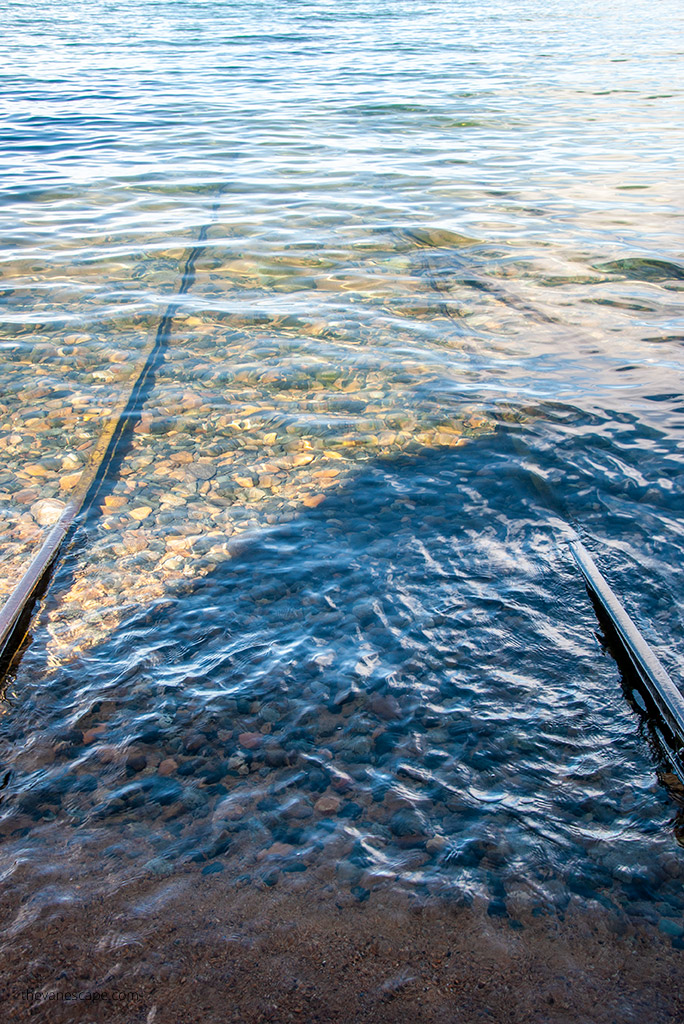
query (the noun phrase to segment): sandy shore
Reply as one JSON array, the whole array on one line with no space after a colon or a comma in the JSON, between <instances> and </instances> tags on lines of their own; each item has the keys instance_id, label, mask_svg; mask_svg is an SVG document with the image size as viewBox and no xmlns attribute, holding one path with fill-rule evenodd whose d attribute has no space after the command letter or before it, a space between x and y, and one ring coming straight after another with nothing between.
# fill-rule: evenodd
<instances>
[{"instance_id":1,"label":"sandy shore","mask_svg":"<svg viewBox=\"0 0 684 1024\"><path fill-rule=\"evenodd\" d=\"M315 886L302 875L274 888L241 887L221 874L207 876L192 872L169 879L140 879L108 895L85 894L82 904L38 910L36 902L8 894L3 906L2 974L6 1020L176 1024L285 1021L383 1024L387 1022L507 1022L656 1024L684 1019L684 960L669 938L645 924L637 926L604 911L570 906L563 917L522 915L518 921L489 917L484 906L454 906L446 899L421 900L409 894L379 889L363 902L332 887Z\"/></svg>"}]
</instances>

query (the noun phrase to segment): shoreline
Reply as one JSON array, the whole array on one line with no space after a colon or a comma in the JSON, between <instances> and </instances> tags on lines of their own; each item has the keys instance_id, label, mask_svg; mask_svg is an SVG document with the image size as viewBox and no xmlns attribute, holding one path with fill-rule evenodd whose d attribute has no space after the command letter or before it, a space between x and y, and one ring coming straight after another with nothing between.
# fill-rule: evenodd
<instances>
[{"instance_id":1,"label":"shoreline","mask_svg":"<svg viewBox=\"0 0 684 1024\"><path fill-rule=\"evenodd\" d=\"M172 879L141 878L108 895L89 893L81 905L59 907L30 919L30 900L15 908L15 939L3 942L4 1003L12 1019L55 1022L106 1021L116 1023L194 1024L199 1020L328 1022L332 1024L387 1024L412 1019L416 1024L487 1021L549 1024L648 1020L650 1024L681 1019L684 1012L682 954L658 928L634 923L596 907L571 903L563 917L522 913L517 921L488 916L484 901L465 908L437 898L422 901L411 893L379 888L362 903L346 892L297 876L276 887L237 886L227 873L205 876L190 872Z\"/></svg>"}]
</instances>

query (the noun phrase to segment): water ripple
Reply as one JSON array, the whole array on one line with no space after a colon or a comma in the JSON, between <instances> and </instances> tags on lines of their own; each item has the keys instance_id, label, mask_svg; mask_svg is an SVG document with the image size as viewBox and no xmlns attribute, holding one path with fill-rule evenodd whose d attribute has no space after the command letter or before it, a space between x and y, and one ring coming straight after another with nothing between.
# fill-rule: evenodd
<instances>
[{"instance_id":1,"label":"water ripple","mask_svg":"<svg viewBox=\"0 0 684 1024\"><path fill-rule=\"evenodd\" d=\"M72 899L59 883L55 848L97 849L106 836L111 879L145 869L160 874L217 861L271 885L286 871L331 871L360 895L384 881L488 898L494 915L522 888L538 908L562 910L572 895L642 914L647 898L680 915L679 791L664 771L651 730L630 705L561 538L560 523L578 525L668 668L681 675L684 632L676 600L682 589L681 202L675 157L684 140L675 118L680 10L667 0L655 20L643 0L595 5L468 3L189 2L1 3L7 48L0 105L1 345L0 594L8 593L77 479L106 414L126 394L136 362L176 293L188 256L203 235L192 288L173 301L168 359L158 371L117 478L58 570L3 699L2 871L43 873L44 892L24 913Z\"/></svg>"}]
</instances>

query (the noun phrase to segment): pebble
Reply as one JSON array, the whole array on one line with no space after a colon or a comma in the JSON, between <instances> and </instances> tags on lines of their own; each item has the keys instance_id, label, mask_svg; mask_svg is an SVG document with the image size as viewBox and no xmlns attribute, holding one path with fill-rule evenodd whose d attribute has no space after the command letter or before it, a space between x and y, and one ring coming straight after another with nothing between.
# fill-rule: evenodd
<instances>
[{"instance_id":1,"label":"pebble","mask_svg":"<svg viewBox=\"0 0 684 1024\"><path fill-rule=\"evenodd\" d=\"M160 776L169 776L175 773L178 768L178 763L172 758L166 758L160 762L157 771Z\"/></svg>"},{"instance_id":2,"label":"pebble","mask_svg":"<svg viewBox=\"0 0 684 1024\"><path fill-rule=\"evenodd\" d=\"M257 856L257 860L261 861L267 858L274 857L283 857L288 855L294 851L295 847L291 844L285 842L277 841L265 849L260 850Z\"/></svg>"},{"instance_id":3,"label":"pebble","mask_svg":"<svg viewBox=\"0 0 684 1024\"><path fill-rule=\"evenodd\" d=\"M317 800L314 806L316 811L323 815L336 815L339 809L341 802L340 798L333 795L324 795Z\"/></svg>"},{"instance_id":4,"label":"pebble","mask_svg":"<svg viewBox=\"0 0 684 1024\"><path fill-rule=\"evenodd\" d=\"M336 770L331 770L331 786L337 791L342 793L347 792L353 788L354 782L351 776L342 771Z\"/></svg>"},{"instance_id":5,"label":"pebble","mask_svg":"<svg viewBox=\"0 0 684 1024\"><path fill-rule=\"evenodd\" d=\"M149 537L143 530L131 530L123 533L122 538L123 545L128 553L138 553L147 549L149 545Z\"/></svg>"},{"instance_id":6,"label":"pebble","mask_svg":"<svg viewBox=\"0 0 684 1024\"><path fill-rule=\"evenodd\" d=\"M89 745L96 741L99 736L107 730L105 724L101 724L84 731L83 736L83 745Z\"/></svg>"},{"instance_id":7,"label":"pebble","mask_svg":"<svg viewBox=\"0 0 684 1024\"><path fill-rule=\"evenodd\" d=\"M138 506L138 507L131 509L128 514L134 519L138 521L145 520L153 511L151 507L147 506Z\"/></svg>"},{"instance_id":8,"label":"pebble","mask_svg":"<svg viewBox=\"0 0 684 1024\"><path fill-rule=\"evenodd\" d=\"M156 857L147 861L143 866L143 870L153 875L161 877L166 877L172 874L174 869L172 863L163 857Z\"/></svg>"},{"instance_id":9,"label":"pebble","mask_svg":"<svg viewBox=\"0 0 684 1024\"><path fill-rule=\"evenodd\" d=\"M238 739L239 744L246 749L257 749L264 741L264 735L259 732L246 732L239 734Z\"/></svg>"},{"instance_id":10,"label":"pebble","mask_svg":"<svg viewBox=\"0 0 684 1024\"><path fill-rule=\"evenodd\" d=\"M207 481L213 478L216 474L216 467L209 462L203 462L202 461L189 465L188 472L191 477L203 481Z\"/></svg>"},{"instance_id":11,"label":"pebble","mask_svg":"<svg viewBox=\"0 0 684 1024\"><path fill-rule=\"evenodd\" d=\"M65 475L60 478L60 489L67 491L72 490L77 485L80 480L82 475L81 471Z\"/></svg>"},{"instance_id":12,"label":"pebble","mask_svg":"<svg viewBox=\"0 0 684 1024\"><path fill-rule=\"evenodd\" d=\"M39 494L38 490L31 488L23 488L14 493L14 497L16 501L22 504L30 504L38 498ZM40 524L44 526L49 524Z\"/></svg>"},{"instance_id":13,"label":"pebble","mask_svg":"<svg viewBox=\"0 0 684 1024\"><path fill-rule=\"evenodd\" d=\"M317 495L306 496L302 498L302 504L309 508L315 508L319 506L325 499L325 494L315 494Z\"/></svg>"},{"instance_id":14,"label":"pebble","mask_svg":"<svg viewBox=\"0 0 684 1024\"><path fill-rule=\"evenodd\" d=\"M246 813L246 809L245 805L235 801L232 796L228 796L217 804L213 816L213 820L218 821L224 820L235 821L242 819Z\"/></svg>"},{"instance_id":15,"label":"pebble","mask_svg":"<svg viewBox=\"0 0 684 1024\"><path fill-rule=\"evenodd\" d=\"M371 697L369 702L372 712L379 717L385 720L393 720L400 719L402 715L401 707L396 697L389 695L385 696L375 692Z\"/></svg>"},{"instance_id":16,"label":"pebble","mask_svg":"<svg viewBox=\"0 0 684 1024\"><path fill-rule=\"evenodd\" d=\"M391 832L397 837L404 839L423 838L425 835L425 824L418 812L411 808L400 808L391 816L388 824Z\"/></svg>"},{"instance_id":17,"label":"pebble","mask_svg":"<svg viewBox=\"0 0 684 1024\"><path fill-rule=\"evenodd\" d=\"M306 820L312 817L313 811L309 801L302 797L292 801L285 810L285 818L292 820Z\"/></svg>"},{"instance_id":18,"label":"pebble","mask_svg":"<svg viewBox=\"0 0 684 1024\"><path fill-rule=\"evenodd\" d=\"M214 862L203 867L201 871L202 875L208 875L218 873L224 871L224 865L219 862Z\"/></svg>"},{"instance_id":19,"label":"pebble","mask_svg":"<svg viewBox=\"0 0 684 1024\"><path fill-rule=\"evenodd\" d=\"M118 759L119 753L116 747L109 745L103 745L98 748L97 752L98 760L103 764L115 763Z\"/></svg>"},{"instance_id":20,"label":"pebble","mask_svg":"<svg viewBox=\"0 0 684 1024\"><path fill-rule=\"evenodd\" d=\"M664 934L674 938L679 938L684 936L684 926L682 922L667 918L661 918L658 924L659 930Z\"/></svg>"},{"instance_id":21,"label":"pebble","mask_svg":"<svg viewBox=\"0 0 684 1024\"><path fill-rule=\"evenodd\" d=\"M359 692L358 688L354 685L350 685L342 688L332 697L330 704L330 711L339 708L352 701L358 696Z\"/></svg>"},{"instance_id":22,"label":"pebble","mask_svg":"<svg viewBox=\"0 0 684 1024\"><path fill-rule=\"evenodd\" d=\"M183 742L184 749L189 753L193 753L199 750L206 743L206 738L203 733L197 732L192 732L186 736Z\"/></svg>"},{"instance_id":23,"label":"pebble","mask_svg":"<svg viewBox=\"0 0 684 1024\"><path fill-rule=\"evenodd\" d=\"M31 514L40 527L53 526L59 519L66 507L66 503L56 499L41 499L32 504L30 508Z\"/></svg>"},{"instance_id":24,"label":"pebble","mask_svg":"<svg viewBox=\"0 0 684 1024\"><path fill-rule=\"evenodd\" d=\"M347 859L343 859L338 862L336 866L336 873L340 882L350 885L356 885L359 881L362 874L362 870L360 866Z\"/></svg>"},{"instance_id":25,"label":"pebble","mask_svg":"<svg viewBox=\"0 0 684 1024\"><path fill-rule=\"evenodd\" d=\"M274 768L282 767L287 761L287 753L282 747L276 746L272 746L265 750L265 755L264 755L266 763L269 767Z\"/></svg>"}]
</instances>

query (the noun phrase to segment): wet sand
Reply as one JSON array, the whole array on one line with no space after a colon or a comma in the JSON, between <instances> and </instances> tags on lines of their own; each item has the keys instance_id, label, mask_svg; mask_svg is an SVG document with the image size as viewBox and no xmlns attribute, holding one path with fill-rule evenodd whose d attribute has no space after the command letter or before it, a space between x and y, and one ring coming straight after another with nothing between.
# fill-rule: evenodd
<instances>
[{"instance_id":1,"label":"wet sand","mask_svg":"<svg viewBox=\"0 0 684 1024\"><path fill-rule=\"evenodd\" d=\"M536 917L522 911L516 920L488 917L485 905L455 906L446 897L424 900L410 893L378 889L363 902L331 886L313 885L307 876L292 876L274 888L241 885L227 875L190 871L170 879L140 879L106 896L91 890L80 902L37 914L30 898L16 889L3 899L3 998L7 1020L176 1024L287 1021L383 1024L387 1022L567 1022L647 1022L651 1024L680 1020L684 1017L684 968L681 950L647 923L641 926L602 910L571 903L562 919L554 914Z\"/></svg>"}]
</instances>

